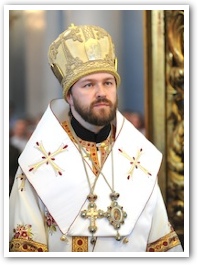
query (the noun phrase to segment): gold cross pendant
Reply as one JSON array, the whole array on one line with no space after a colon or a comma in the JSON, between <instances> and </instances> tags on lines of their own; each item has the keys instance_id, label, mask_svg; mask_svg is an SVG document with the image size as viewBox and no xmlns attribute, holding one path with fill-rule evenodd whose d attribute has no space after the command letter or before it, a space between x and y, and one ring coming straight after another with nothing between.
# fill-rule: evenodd
<instances>
[{"instance_id":1,"label":"gold cross pendant","mask_svg":"<svg viewBox=\"0 0 198 265\"><path fill-rule=\"evenodd\" d=\"M83 210L81 213L81 217L85 218L89 218L90 220L90 226L88 228L89 230L92 234L96 232L97 231L96 220L97 218L101 218L104 217L104 212L101 210L97 210L97 207L95 203L94 202L90 202L88 206L88 209L87 210Z\"/></svg>"}]
</instances>

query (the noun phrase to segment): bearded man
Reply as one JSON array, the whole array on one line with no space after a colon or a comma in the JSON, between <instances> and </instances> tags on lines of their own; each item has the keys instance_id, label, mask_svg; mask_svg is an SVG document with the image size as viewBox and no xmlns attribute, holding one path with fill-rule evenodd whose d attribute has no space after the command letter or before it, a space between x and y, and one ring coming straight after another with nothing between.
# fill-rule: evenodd
<instances>
[{"instance_id":1,"label":"bearded man","mask_svg":"<svg viewBox=\"0 0 198 265\"><path fill-rule=\"evenodd\" d=\"M117 61L111 36L103 29L97 26L88 25L76 26L72 24L68 29L61 34L49 47L49 62L54 73L63 88L63 99L56 99L51 102L27 144L19 159L19 166L10 198L10 251L15 252L155 252L182 251L181 245L176 233L169 223L166 210L158 184L157 177L162 159L162 155L153 144L128 121L124 117L118 110L117 90L120 83L120 77L117 71Z\"/></svg>"}]
</instances>

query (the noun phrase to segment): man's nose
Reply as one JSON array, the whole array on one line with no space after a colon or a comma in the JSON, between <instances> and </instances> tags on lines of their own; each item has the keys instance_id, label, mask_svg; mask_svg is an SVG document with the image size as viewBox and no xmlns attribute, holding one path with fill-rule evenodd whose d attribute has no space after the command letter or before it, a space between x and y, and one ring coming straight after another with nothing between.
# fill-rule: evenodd
<instances>
[{"instance_id":1,"label":"man's nose","mask_svg":"<svg viewBox=\"0 0 198 265\"><path fill-rule=\"evenodd\" d=\"M103 84L99 84L97 85L97 89L96 93L97 97L106 97L106 90Z\"/></svg>"}]
</instances>

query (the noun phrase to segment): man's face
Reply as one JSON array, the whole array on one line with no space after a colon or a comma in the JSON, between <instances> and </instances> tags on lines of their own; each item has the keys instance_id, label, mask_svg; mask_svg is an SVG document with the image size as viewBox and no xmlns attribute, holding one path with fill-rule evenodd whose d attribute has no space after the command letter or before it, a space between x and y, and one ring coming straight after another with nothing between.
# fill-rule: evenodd
<instances>
[{"instance_id":1,"label":"man's face","mask_svg":"<svg viewBox=\"0 0 198 265\"><path fill-rule=\"evenodd\" d=\"M70 104L72 113L77 120L83 125L83 119L87 123L92 125L99 126L104 126L110 123L114 119L117 107L117 91L116 84L114 76L108 73L95 73L82 78L75 83L71 89L71 92L67 96L67 100Z\"/></svg>"}]
</instances>

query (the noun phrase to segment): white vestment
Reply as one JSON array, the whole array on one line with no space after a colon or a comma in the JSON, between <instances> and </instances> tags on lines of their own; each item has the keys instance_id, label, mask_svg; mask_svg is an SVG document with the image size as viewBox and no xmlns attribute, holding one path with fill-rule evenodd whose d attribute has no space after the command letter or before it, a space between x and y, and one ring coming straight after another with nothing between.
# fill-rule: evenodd
<instances>
[{"instance_id":1,"label":"white vestment","mask_svg":"<svg viewBox=\"0 0 198 265\"><path fill-rule=\"evenodd\" d=\"M95 245L90 242L91 235L89 231L90 219L82 218L81 211L86 210L88 206L87 196L90 192L88 178L92 185L96 177L89 165L89 157L85 158L88 177L86 175L81 156L77 147L60 124L67 119L69 108L66 102L60 99L52 101L26 146L19 159L19 166L10 198L10 233L11 251L17 251L13 244L15 240L25 240L24 251L31 251L27 242L41 244L40 251L44 251L42 247L47 246L45 251L54 252L72 252L73 237L88 237L88 252L146 252L149 244L162 239L170 240L165 236L171 233L171 229L162 197L157 181L157 176L162 157L161 153L129 122L117 111L116 120L116 130L115 141L112 149L113 155L109 154L102 168L102 172L98 177L94 191L97 196L96 204L98 209L107 210L111 203L110 194L112 185L114 185L114 190L120 194L117 202L128 215L118 231L121 237L120 242L115 239L117 232L105 217L95 219L97 230L94 235L97 239ZM182 251L181 246L176 243L166 251ZM63 235L67 238L67 242L60 239Z\"/></svg>"}]
</instances>

